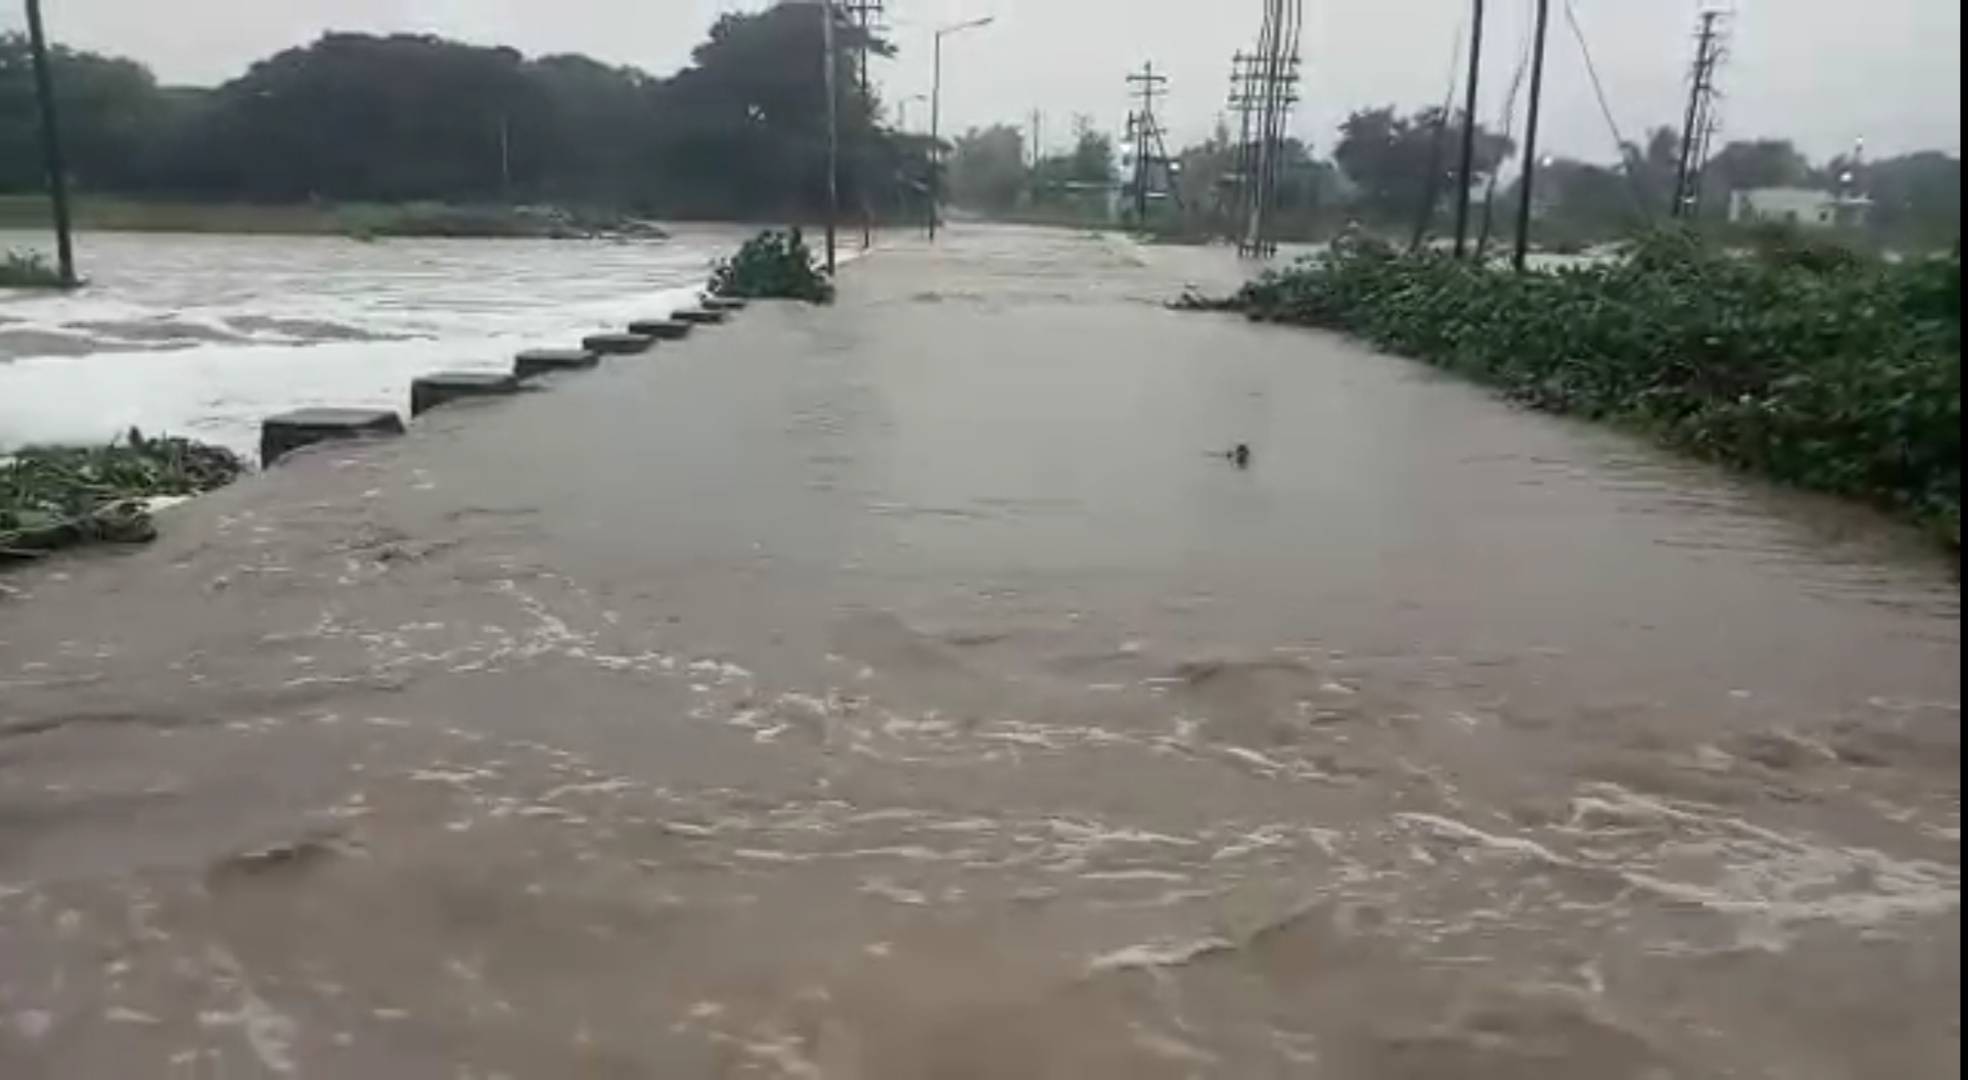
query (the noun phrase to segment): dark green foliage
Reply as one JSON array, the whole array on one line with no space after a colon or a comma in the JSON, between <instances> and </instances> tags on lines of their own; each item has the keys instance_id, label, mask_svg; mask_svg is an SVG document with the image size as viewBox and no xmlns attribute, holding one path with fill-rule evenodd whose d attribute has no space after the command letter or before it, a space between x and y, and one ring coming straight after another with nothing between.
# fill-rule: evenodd
<instances>
[{"instance_id":1,"label":"dark green foliage","mask_svg":"<svg viewBox=\"0 0 1968 1080\"><path fill-rule=\"evenodd\" d=\"M710 284L712 295L731 298L796 300L814 304L828 304L834 300L834 284L818 266L799 229L787 231L767 231L746 242L736 256L716 269Z\"/></svg>"},{"instance_id":2,"label":"dark green foliage","mask_svg":"<svg viewBox=\"0 0 1968 1080\"><path fill-rule=\"evenodd\" d=\"M425 36L334 33L261 61L238 78L214 89L161 90L140 65L69 50L57 50L54 66L78 191L176 200L257 203L435 203L498 206L545 203L675 217L812 220L826 203L824 8L811 4L782 4L757 13L720 17L688 66L666 79L569 55L530 59L510 49L481 47ZM882 127L880 102L856 88L841 101L842 203L879 217L905 215L927 170L926 144ZM24 40L0 33L0 192L37 192L44 186ZM845 70L866 32L841 15L842 86L859 87Z\"/></svg>"},{"instance_id":3,"label":"dark green foliage","mask_svg":"<svg viewBox=\"0 0 1968 1080\"><path fill-rule=\"evenodd\" d=\"M246 464L228 450L177 438L150 439L133 429L125 440L100 448L29 448L0 463L0 561L33 557L64 547L94 542L143 543L156 535L144 500L157 497L195 495L225 486L246 472Z\"/></svg>"},{"instance_id":4,"label":"dark green foliage","mask_svg":"<svg viewBox=\"0 0 1968 1080\"><path fill-rule=\"evenodd\" d=\"M1553 273L1518 274L1429 254L1407 256L1382 248L1355 248L1254 281L1230 303L1252 317L1339 330L1494 386L1512 399L1544 410L1612 420L1640 427L1675 447L1806 488L1863 498L1899 510L1932 526L1958 548L1960 532L1960 259L1898 263L1784 248L1748 256L1716 255L1685 234L1667 233L1646 238L1621 260Z\"/></svg>"}]
</instances>

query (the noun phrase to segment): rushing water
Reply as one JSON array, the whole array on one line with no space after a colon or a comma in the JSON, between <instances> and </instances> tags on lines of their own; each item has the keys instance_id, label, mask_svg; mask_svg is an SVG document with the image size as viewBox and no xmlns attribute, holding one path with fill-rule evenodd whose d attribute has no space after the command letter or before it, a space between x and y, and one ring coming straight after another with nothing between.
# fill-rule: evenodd
<instances>
[{"instance_id":1,"label":"rushing water","mask_svg":"<svg viewBox=\"0 0 1968 1080\"><path fill-rule=\"evenodd\" d=\"M9 578L0 594L0 1076L892 1080L1928 1080L1960 1072L1960 595L1948 571L1867 512L1764 490L1590 427L1517 412L1462 384L1328 336L1158 309L1189 278L1225 272L1207 255L1045 233L957 234L938 252L887 250L851 272L833 309L760 306L733 325L505 403L438 413L393 444L323 451L173 512L156 547L131 559L74 561ZM1219 453L1240 440L1257 449L1247 472Z\"/></svg>"},{"instance_id":2,"label":"rushing water","mask_svg":"<svg viewBox=\"0 0 1968 1080\"><path fill-rule=\"evenodd\" d=\"M405 407L409 380L435 370L502 370L522 347L569 345L595 330L618 330L633 318L662 316L695 294L715 259L728 254L738 235L700 230L663 243L457 240L405 240L365 243L339 238L84 234L78 256L91 287L68 296L0 292L0 451L28 442L103 440L133 425L251 448L262 417L296 407L318 405ZM0 251L31 248L41 237L0 232Z\"/></svg>"}]
</instances>

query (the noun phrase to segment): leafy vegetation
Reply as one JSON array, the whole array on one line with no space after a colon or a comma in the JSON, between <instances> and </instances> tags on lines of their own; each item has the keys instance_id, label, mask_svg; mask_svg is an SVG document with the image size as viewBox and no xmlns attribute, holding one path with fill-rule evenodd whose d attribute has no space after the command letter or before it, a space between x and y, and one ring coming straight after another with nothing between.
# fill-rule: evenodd
<instances>
[{"instance_id":1,"label":"leafy vegetation","mask_svg":"<svg viewBox=\"0 0 1968 1080\"><path fill-rule=\"evenodd\" d=\"M716 268L709 288L713 295L730 298L795 300L815 304L827 304L833 302L835 291L833 283L819 267L800 230L767 231L746 242L734 258Z\"/></svg>"},{"instance_id":2,"label":"leafy vegetation","mask_svg":"<svg viewBox=\"0 0 1968 1080\"><path fill-rule=\"evenodd\" d=\"M1961 359L1960 256L1895 264L1797 242L1744 256L1717 253L1686 233L1665 233L1645 239L1621 259L1554 272L1521 274L1428 253L1407 255L1377 244L1356 245L1262 278L1222 303L1188 299L1182 306L1230 308L1260 319L1338 330L1491 385L1512 399L1536 408L1634 425L1674 447L1802 487L1871 500L1929 524L1958 549L1960 541Z\"/></svg>"},{"instance_id":3,"label":"leafy vegetation","mask_svg":"<svg viewBox=\"0 0 1968 1080\"><path fill-rule=\"evenodd\" d=\"M534 204L610 209L647 217L810 220L826 202L824 7L786 4L718 20L685 69L665 78L576 56L525 57L511 49L478 47L429 37L335 34L269 58L216 89L163 89L140 64L68 49L54 50L55 75L77 190L153 201L263 204L438 203L459 206ZM872 216L918 216L929 141L885 128L879 101L856 90L841 104L844 204ZM27 43L18 35L0 34L0 192L38 192L43 184ZM842 87L854 45L865 32L841 15Z\"/></svg>"},{"instance_id":4,"label":"leafy vegetation","mask_svg":"<svg viewBox=\"0 0 1968 1080\"><path fill-rule=\"evenodd\" d=\"M59 289L71 287L72 283L64 279L58 269L37 253L19 253L9 252L0 256L0 289Z\"/></svg>"},{"instance_id":5,"label":"leafy vegetation","mask_svg":"<svg viewBox=\"0 0 1968 1080\"><path fill-rule=\"evenodd\" d=\"M134 428L125 438L107 446L88 448L29 448L0 463L0 562L34 558L58 549L89 543L145 543L157 535L147 507L151 498L200 494L230 484L247 470L243 461L227 450L178 438L148 438Z\"/></svg>"}]
</instances>

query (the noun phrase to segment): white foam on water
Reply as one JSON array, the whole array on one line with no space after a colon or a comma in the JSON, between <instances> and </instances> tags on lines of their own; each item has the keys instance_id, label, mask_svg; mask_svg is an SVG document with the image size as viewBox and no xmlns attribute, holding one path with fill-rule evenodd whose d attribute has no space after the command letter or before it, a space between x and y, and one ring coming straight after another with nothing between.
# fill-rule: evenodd
<instances>
[{"instance_id":1,"label":"white foam on water","mask_svg":"<svg viewBox=\"0 0 1968 1080\"><path fill-rule=\"evenodd\" d=\"M132 427L181 434L251 452L264 417L307 406L407 409L409 381L436 370L508 371L513 354L526 348L575 345L586 333L620 329L634 319L663 317L696 301L710 264L723 253L708 246L499 241L409 241L362 245L331 238L84 236L92 286L70 295L5 297L0 311L0 452L25 444L104 441Z\"/></svg>"}]
</instances>

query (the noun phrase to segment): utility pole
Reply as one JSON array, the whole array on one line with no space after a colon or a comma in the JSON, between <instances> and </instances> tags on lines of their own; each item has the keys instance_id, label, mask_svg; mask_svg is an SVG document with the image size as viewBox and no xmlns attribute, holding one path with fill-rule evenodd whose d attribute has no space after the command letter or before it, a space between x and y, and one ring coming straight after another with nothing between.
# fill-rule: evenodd
<instances>
[{"instance_id":1,"label":"utility pole","mask_svg":"<svg viewBox=\"0 0 1968 1080\"><path fill-rule=\"evenodd\" d=\"M72 235L72 224L67 188L67 172L60 135L52 72L41 9L40 0L27 0L30 45L40 112L42 145L45 169L47 173L57 238L58 269L63 285L73 287L77 282Z\"/></svg>"},{"instance_id":2,"label":"utility pole","mask_svg":"<svg viewBox=\"0 0 1968 1080\"><path fill-rule=\"evenodd\" d=\"M1285 145L1292 112L1297 104L1304 0L1266 0L1256 52L1234 57L1232 106L1239 112L1241 138L1238 194L1242 231L1238 252L1247 257L1268 257L1276 253L1277 245L1269 230L1269 215L1275 204L1285 157Z\"/></svg>"},{"instance_id":3,"label":"utility pole","mask_svg":"<svg viewBox=\"0 0 1968 1080\"><path fill-rule=\"evenodd\" d=\"M881 20L885 7L884 0L843 0L843 11L856 29L856 39L853 45L857 115L867 112L874 101L870 67L875 35L883 29ZM854 187L861 203L863 231L863 251L872 246L873 218L865 182L857 182ZM859 145L854 156L857 163L855 174L859 181L866 181L868 148L863 144Z\"/></svg>"},{"instance_id":4,"label":"utility pole","mask_svg":"<svg viewBox=\"0 0 1968 1080\"><path fill-rule=\"evenodd\" d=\"M1520 274L1528 269L1531 233L1535 209L1535 184L1539 162L1538 149L1544 90L1552 0L1538 0L1535 39L1522 175L1520 181L1520 202L1516 243L1513 264Z\"/></svg>"},{"instance_id":5,"label":"utility pole","mask_svg":"<svg viewBox=\"0 0 1968 1080\"><path fill-rule=\"evenodd\" d=\"M1155 154L1162 141L1156 110L1158 101L1167 95L1168 78L1156 72L1152 62L1144 63L1141 73L1128 76L1126 80L1132 88L1131 94L1136 100L1136 107L1130 121L1130 133L1134 146L1134 190L1137 228L1147 225L1153 169L1158 163L1166 168L1167 162Z\"/></svg>"},{"instance_id":6,"label":"utility pole","mask_svg":"<svg viewBox=\"0 0 1968 1080\"><path fill-rule=\"evenodd\" d=\"M1703 194L1703 174L1718 121L1717 102L1719 97L1717 74L1725 55L1726 44L1722 26L1723 13L1718 10L1701 13L1697 37L1697 54L1691 70L1690 93L1684 125L1671 215L1676 218L1698 218Z\"/></svg>"},{"instance_id":7,"label":"utility pole","mask_svg":"<svg viewBox=\"0 0 1968 1080\"><path fill-rule=\"evenodd\" d=\"M838 226L840 213L839 170L840 163L839 124L837 13L836 0L823 0L822 5L827 131L827 204L825 230L825 255L827 272L830 276L836 273L838 266Z\"/></svg>"},{"instance_id":8,"label":"utility pole","mask_svg":"<svg viewBox=\"0 0 1968 1080\"><path fill-rule=\"evenodd\" d=\"M1473 26L1468 77L1465 99L1457 201L1454 251L1456 259L1463 259L1467 252L1471 211L1472 186L1478 128L1478 115L1482 64L1485 42L1486 0L1473 0Z\"/></svg>"}]
</instances>

